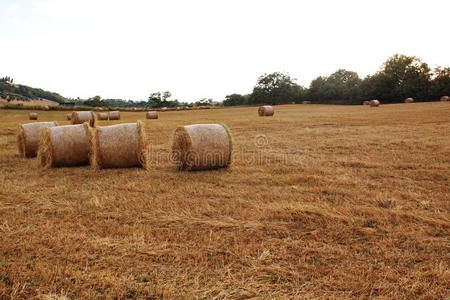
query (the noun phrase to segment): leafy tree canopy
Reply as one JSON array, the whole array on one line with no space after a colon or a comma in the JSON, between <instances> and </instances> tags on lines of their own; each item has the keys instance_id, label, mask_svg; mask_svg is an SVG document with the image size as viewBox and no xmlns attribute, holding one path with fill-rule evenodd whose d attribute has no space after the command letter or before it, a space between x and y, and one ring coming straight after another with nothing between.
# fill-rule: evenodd
<instances>
[{"instance_id":1,"label":"leafy tree canopy","mask_svg":"<svg viewBox=\"0 0 450 300\"><path fill-rule=\"evenodd\" d=\"M95 96L90 98L84 102L84 105L96 107L108 107L108 102L104 100L102 100L100 96Z\"/></svg>"},{"instance_id":2,"label":"leafy tree canopy","mask_svg":"<svg viewBox=\"0 0 450 300\"><path fill-rule=\"evenodd\" d=\"M384 103L402 102L406 98L411 97L425 101L430 100L430 96L431 78L432 74L430 69L426 63L422 62L419 58L412 56L408 56L396 54L388 59L382 66L378 72L371 76L367 76L361 86L363 91L362 98L369 99L378 99Z\"/></svg>"},{"instance_id":3,"label":"leafy tree canopy","mask_svg":"<svg viewBox=\"0 0 450 300\"><path fill-rule=\"evenodd\" d=\"M435 100L439 99L443 96L450 96L450 67L442 68L444 67L437 67L434 71L434 77L431 83L431 93L430 91L431 100Z\"/></svg>"},{"instance_id":4,"label":"leafy tree canopy","mask_svg":"<svg viewBox=\"0 0 450 300\"><path fill-rule=\"evenodd\" d=\"M253 91L249 98L249 104L268 104L270 103L275 104L290 103L294 101L300 101L304 89L296 83L296 79L291 77L288 73L275 72L268 74L264 74L258 78L257 83L253 89Z\"/></svg>"},{"instance_id":5,"label":"leafy tree canopy","mask_svg":"<svg viewBox=\"0 0 450 300\"><path fill-rule=\"evenodd\" d=\"M350 71L344 69L340 69L327 77L319 77L313 80L311 83L308 93L311 100L316 103L358 103L359 93L359 87L361 80L356 72Z\"/></svg>"},{"instance_id":6,"label":"leafy tree canopy","mask_svg":"<svg viewBox=\"0 0 450 300\"><path fill-rule=\"evenodd\" d=\"M166 91L162 93L160 92L155 92L150 94L147 105L150 107L158 108L161 107L176 107L181 105L177 99L173 100L169 100L169 98L173 95L168 91Z\"/></svg>"},{"instance_id":7,"label":"leafy tree canopy","mask_svg":"<svg viewBox=\"0 0 450 300\"><path fill-rule=\"evenodd\" d=\"M237 94L226 95L224 102L223 100L223 105L226 106L235 106L248 104L248 101L249 95L243 96L245 95Z\"/></svg>"}]
</instances>

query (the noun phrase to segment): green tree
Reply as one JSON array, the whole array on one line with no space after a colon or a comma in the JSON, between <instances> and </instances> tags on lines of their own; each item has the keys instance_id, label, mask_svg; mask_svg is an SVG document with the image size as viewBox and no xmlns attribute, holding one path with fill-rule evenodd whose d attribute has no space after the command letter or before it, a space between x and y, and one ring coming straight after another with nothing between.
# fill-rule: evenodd
<instances>
[{"instance_id":1,"label":"green tree","mask_svg":"<svg viewBox=\"0 0 450 300\"><path fill-rule=\"evenodd\" d=\"M418 58L413 56L408 56L396 54L388 59L382 66L378 72L371 76L366 77L361 85L362 95L364 99L378 99L384 103L390 103L401 102L408 97L412 97L418 100L425 101L430 99L429 95L431 84L431 71L427 64L423 62Z\"/></svg>"},{"instance_id":2,"label":"green tree","mask_svg":"<svg viewBox=\"0 0 450 300\"><path fill-rule=\"evenodd\" d=\"M151 93L148 99L148 105L151 107L156 107L154 108L162 107L162 99L160 91L155 93Z\"/></svg>"},{"instance_id":3,"label":"green tree","mask_svg":"<svg viewBox=\"0 0 450 300\"><path fill-rule=\"evenodd\" d=\"M232 94L226 96L224 102L223 100L223 105L226 106L234 106L243 105L247 104L247 98L244 96L240 94Z\"/></svg>"},{"instance_id":4,"label":"green tree","mask_svg":"<svg viewBox=\"0 0 450 300\"><path fill-rule=\"evenodd\" d=\"M200 106L211 106L213 104L213 100L210 98L203 98L195 102L195 105Z\"/></svg>"},{"instance_id":5,"label":"green tree","mask_svg":"<svg viewBox=\"0 0 450 300\"><path fill-rule=\"evenodd\" d=\"M162 95L162 100L163 102L167 102L170 100L168 100L172 95L169 91L165 91Z\"/></svg>"},{"instance_id":6,"label":"green tree","mask_svg":"<svg viewBox=\"0 0 450 300\"><path fill-rule=\"evenodd\" d=\"M340 69L327 77L320 76L312 81L308 93L309 97L314 103L319 103L355 104L359 103L360 91L360 86L361 80L356 72L350 71L344 69Z\"/></svg>"},{"instance_id":7,"label":"green tree","mask_svg":"<svg viewBox=\"0 0 450 300\"><path fill-rule=\"evenodd\" d=\"M151 93L149 97L147 102L148 106L153 107L176 107L180 105L178 100L169 100L169 98L173 95L168 91L163 92L163 93L159 92Z\"/></svg>"},{"instance_id":8,"label":"green tree","mask_svg":"<svg viewBox=\"0 0 450 300\"><path fill-rule=\"evenodd\" d=\"M96 107L106 107L108 106L108 102L104 100L103 101L99 95L92 97L85 101L84 104L84 105Z\"/></svg>"},{"instance_id":9,"label":"green tree","mask_svg":"<svg viewBox=\"0 0 450 300\"><path fill-rule=\"evenodd\" d=\"M270 103L275 104L290 103L294 101L300 102L304 89L296 83L296 79L287 74L279 72L275 72L270 74L264 74L258 78L257 84L255 86L252 93L249 98L249 104L259 104Z\"/></svg>"},{"instance_id":10,"label":"green tree","mask_svg":"<svg viewBox=\"0 0 450 300\"><path fill-rule=\"evenodd\" d=\"M444 68L440 67L436 67L433 73L433 78L431 82L431 86L430 99L433 100L437 100L441 98L439 97L446 96L450 96L450 68L448 67Z\"/></svg>"}]
</instances>

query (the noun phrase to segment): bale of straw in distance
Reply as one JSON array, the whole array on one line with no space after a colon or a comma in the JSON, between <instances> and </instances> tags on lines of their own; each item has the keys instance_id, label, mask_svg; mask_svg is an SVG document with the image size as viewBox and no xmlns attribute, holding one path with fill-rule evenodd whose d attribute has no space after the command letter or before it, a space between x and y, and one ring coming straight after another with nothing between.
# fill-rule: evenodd
<instances>
[{"instance_id":1,"label":"bale of straw in distance","mask_svg":"<svg viewBox=\"0 0 450 300\"><path fill-rule=\"evenodd\" d=\"M413 103L414 101L414 99L410 97L408 98L407 98L403 101L406 103Z\"/></svg>"},{"instance_id":2,"label":"bale of straw in distance","mask_svg":"<svg viewBox=\"0 0 450 300\"><path fill-rule=\"evenodd\" d=\"M72 113L67 113L66 118L67 120L71 120Z\"/></svg>"},{"instance_id":3,"label":"bale of straw in distance","mask_svg":"<svg viewBox=\"0 0 450 300\"><path fill-rule=\"evenodd\" d=\"M311 101L303 101L302 104L311 104Z\"/></svg>"},{"instance_id":4,"label":"bale of straw in distance","mask_svg":"<svg viewBox=\"0 0 450 300\"><path fill-rule=\"evenodd\" d=\"M140 120L136 123L128 123L94 128L90 129L90 136L91 150L90 158L92 167L96 169L109 168L148 167L147 156L147 146L144 125Z\"/></svg>"},{"instance_id":5,"label":"bale of straw in distance","mask_svg":"<svg viewBox=\"0 0 450 300\"><path fill-rule=\"evenodd\" d=\"M42 109L46 111L48 111L50 109L48 105L44 105L46 106L42 106Z\"/></svg>"},{"instance_id":6,"label":"bale of straw in distance","mask_svg":"<svg viewBox=\"0 0 450 300\"><path fill-rule=\"evenodd\" d=\"M373 107L378 107L380 104L381 103L377 100L370 100L370 106Z\"/></svg>"},{"instance_id":7,"label":"bale of straw in distance","mask_svg":"<svg viewBox=\"0 0 450 300\"><path fill-rule=\"evenodd\" d=\"M172 148L172 158L179 170L206 170L227 167L231 164L232 152L232 139L228 128L222 124L199 124L179 127L175 130Z\"/></svg>"},{"instance_id":8,"label":"bale of straw in distance","mask_svg":"<svg viewBox=\"0 0 450 300\"><path fill-rule=\"evenodd\" d=\"M450 101L450 97L448 96L442 96L440 99L441 102L446 102Z\"/></svg>"},{"instance_id":9,"label":"bale of straw in distance","mask_svg":"<svg viewBox=\"0 0 450 300\"><path fill-rule=\"evenodd\" d=\"M261 116L273 116L274 114L274 110L272 106L268 105L263 105L265 106L260 106L258 109L258 115Z\"/></svg>"},{"instance_id":10,"label":"bale of straw in distance","mask_svg":"<svg viewBox=\"0 0 450 300\"><path fill-rule=\"evenodd\" d=\"M89 122L90 126L94 127L95 125L96 120L96 116L94 112L90 111L73 111L71 116L72 124L82 124L86 122Z\"/></svg>"},{"instance_id":11,"label":"bale of straw in distance","mask_svg":"<svg viewBox=\"0 0 450 300\"><path fill-rule=\"evenodd\" d=\"M39 165L44 168L57 167L65 167L80 166L89 164L89 157L90 147L88 131L89 126L86 124L80 124L76 125L69 125L53 127L46 127L41 129L39 147L37 156Z\"/></svg>"},{"instance_id":12,"label":"bale of straw in distance","mask_svg":"<svg viewBox=\"0 0 450 300\"><path fill-rule=\"evenodd\" d=\"M109 120L120 120L120 112L118 111L111 111L107 114L109 114Z\"/></svg>"},{"instance_id":13,"label":"bale of straw in distance","mask_svg":"<svg viewBox=\"0 0 450 300\"><path fill-rule=\"evenodd\" d=\"M367 101L363 101L363 105L369 105L370 103L370 101L366 100Z\"/></svg>"},{"instance_id":14,"label":"bale of straw in distance","mask_svg":"<svg viewBox=\"0 0 450 300\"><path fill-rule=\"evenodd\" d=\"M157 111L150 111L146 113L146 118L149 119L158 119L158 115Z\"/></svg>"},{"instance_id":15,"label":"bale of straw in distance","mask_svg":"<svg viewBox=\"0 0 450 300\"><path fill-rule=\"evenodd\" d=\"M34 112L30 112L32 113L29 113L29 120L37 120L38 118L38 114Z\"/></svg>"},{"instance_id":16,"label":"bale of straw in distance","mask_svg":"<svg viewBox=\"0 0 450 300\"><path fill-rule=\"evenodd\" d=\"M98 113L98 120L108 120L109 114L105 112L100 112L102 113Z\"/></svg>"},{"instance_id":17,"label":"bale of straw in distance","mask_svg":"<svg viewBox=\"0 0 450 300\"><path fill-rule=\"evenodd\" d=\"M19 154L20 157L35 157L37 153L39 142L41 128L46 127L52 127L57 126L57 122L37 122L33 123L23 124L19 126L19 131L17 135L17 142Z\"/></svg>"}]
</instances>

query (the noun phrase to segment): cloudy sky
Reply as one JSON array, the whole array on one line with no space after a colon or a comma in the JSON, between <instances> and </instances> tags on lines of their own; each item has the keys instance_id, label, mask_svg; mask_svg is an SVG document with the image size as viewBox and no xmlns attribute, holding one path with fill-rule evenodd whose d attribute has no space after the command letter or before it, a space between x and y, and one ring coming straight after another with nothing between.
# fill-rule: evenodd
<instances>
[{"instance_id":1,"label":"cloudy sky","mask_svg":"<svg viewBox=\"0 0 450 300\"><path fill-rule=\"evenodd\" d=\"M146 100L151 92L168 90L180 101L195 101L205 97L220 100L230 93L250 93L260 74L276 71L288 72L306 87L314 77L329 74L340 68L356 71L361 77L375 72L388 57L396 53L419 56L433 68L437 65L450 66L449 12L450 0L411 1L381 0L376 1L288 0L188 0L141 1L137 0L0 0L0 76L12 76L16 82L57 92L64 96L85 98L97 95L107 98Z\"/></svg>"}]
</instances>

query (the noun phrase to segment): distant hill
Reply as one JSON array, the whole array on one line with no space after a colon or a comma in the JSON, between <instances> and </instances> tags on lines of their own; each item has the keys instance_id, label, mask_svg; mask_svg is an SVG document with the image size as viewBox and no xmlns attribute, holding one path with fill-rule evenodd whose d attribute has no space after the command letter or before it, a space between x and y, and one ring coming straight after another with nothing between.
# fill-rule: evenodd
<instances>
[{"instance_id":1,"label":"distant hill","mask_svg":"<svg viewBox=\"0 0 450 300\"><path fill-rule=\"evenodd\" d=\"M9 101L16 100L23 101L38 100L36 99L48 100L59 103L63 103L67 101L66 98L57 93L46 91L39 88L34 88L24 85L16 84L12 82L12 79L5 77L0 79L0 98Z\"/></svg>"},{"instance_id":2,"label":"distant hill","mask_svg":"<svg viewBox=\"0 0 450 300\"><path fill-rule=\"evenodd\" d=\"M4 101L5 102L0 101L0 107L2 104L11 104L13 105L20 104L25 107L30 106L36 107L39 106L49 106L49 107L53 106L57 106L61 105L57 102L49 100L43 99L37 99L33 100L14 100L8 101L10 102Z\"/></svg>"}]
</instances>

